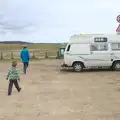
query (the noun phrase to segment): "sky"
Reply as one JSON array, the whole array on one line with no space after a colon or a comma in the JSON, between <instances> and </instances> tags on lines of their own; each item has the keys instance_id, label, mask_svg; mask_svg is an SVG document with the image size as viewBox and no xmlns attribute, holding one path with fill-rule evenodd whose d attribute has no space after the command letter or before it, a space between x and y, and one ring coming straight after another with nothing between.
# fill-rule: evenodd
<instances>
[{"instance_id":1,"label":"sky","mask_svg":"<svg viewBox=\"0 0 120 120\"><path fill-rule=\"evenodd\" d=\"M119 24L116 20L116 16L120 14L119 4L120 6L120 0L0 0L0 41L4 40L5 41L18 41L18 40L22 41L37 42L65 42L69 41L69 38L74 34L84 34L105 33L116 34L116 29Z\"/></svg>"}]
</instances>

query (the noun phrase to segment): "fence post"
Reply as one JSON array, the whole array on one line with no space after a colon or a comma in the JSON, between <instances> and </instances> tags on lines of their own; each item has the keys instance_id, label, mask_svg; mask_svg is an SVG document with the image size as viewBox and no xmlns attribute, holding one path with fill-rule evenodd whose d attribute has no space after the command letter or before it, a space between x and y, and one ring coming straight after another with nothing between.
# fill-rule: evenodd
<instances>
[{"instance_id":1,"label":"fence post","mask_svg":"<svg viewBox=\"0 0 120 120\"><path fill-rule=\"evenodd\" d=\"M11 59L14 59L14 56L12 51L11 54Z\"/></svg>"},{"instance_id":2,"label":"fence post","mask_svg":"<svg viewBox=\"0 0 120 120\"><path fill-rule=\"evenodd\" d=\"M56 59L59 59L60 58L59 51L57 51L57 55Z\"/></svg>"},{"instance_id":3,"label":"fence post","mask_svg":"<svg viewBox=\"0 0 120 120\"><path fill-rule=\"evenodd\" d=\"M1 61L3 58L3 52L1 52Z\"/></svg>"},{"instance_id":4,"label":"fence post","mask_svg":"<svg viewBox=\"0 0 120 120\"><path fill-rule=\"evenodd\" d=\"M45 58L48 58L48 54L46 50L45 54Z\"/></svg>"},{"instance_id":5,"label":"fence post","mask_svg":"<svg viewBox=\"0 0 120 120\"><path fill-rule=\"evenodd\" d=\"M33 50L33 55L32 57L34 60L35 56L35 52Z\"/></svg>"}]
</instances>

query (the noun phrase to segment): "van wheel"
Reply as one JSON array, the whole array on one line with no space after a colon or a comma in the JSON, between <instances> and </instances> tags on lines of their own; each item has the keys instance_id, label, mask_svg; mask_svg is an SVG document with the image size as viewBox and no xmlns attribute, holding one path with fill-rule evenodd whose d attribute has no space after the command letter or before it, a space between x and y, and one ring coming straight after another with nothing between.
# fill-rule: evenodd
<instances>
[{"instance_id":1,"label":"van wheel","mask_svg":"<svg viewBox=\"0 0 120 120\"><path fill-rule=\"evenodd\" d=\"M76 61L73 65L73 70L76 72L81 72L83 69L83 65L81 63L77 62Z\"/></svg>"},{"instance_id":2,"label":"van wheel","mask_svg":"<svg viewBox=\"0 0 120 120\"><path fill-rule=\"evenodd\" d=\"M113 65L112 69L113 67L113 70L118 71L120 71L120 61L116 61Z\"/></svg>"}]
</instances>

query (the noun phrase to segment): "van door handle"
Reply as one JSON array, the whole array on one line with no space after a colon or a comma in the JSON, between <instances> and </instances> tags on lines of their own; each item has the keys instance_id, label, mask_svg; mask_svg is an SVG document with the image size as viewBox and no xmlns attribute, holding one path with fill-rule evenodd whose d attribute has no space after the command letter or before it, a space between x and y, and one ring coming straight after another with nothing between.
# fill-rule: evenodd
<instances>
[{"instance_id":1,"label":"van door handle","mask_svg":"<svg viewBox=\"0 0 120 120\"><path fill-rule=\"evenodd\" d=\"M67 55L71 53L66 53Z\"/></svg>"},{"instance_id":2,"label":"van door handle","mask_svg":"<svg viewBox=\"0 0 120 120\"><path fill-rule=\"evenodd\" d=\"M93 52L90 53L93 54Z\"/></svg>"},{"instance_id":3,"label":"van door handle","mask_svg":"<svg viewBox=\"0 0 120 120\"><path fill-rule=\"evenodd\" d=\"M110 54L113 55L113 53Z\"/></svg>"}]
</instances>

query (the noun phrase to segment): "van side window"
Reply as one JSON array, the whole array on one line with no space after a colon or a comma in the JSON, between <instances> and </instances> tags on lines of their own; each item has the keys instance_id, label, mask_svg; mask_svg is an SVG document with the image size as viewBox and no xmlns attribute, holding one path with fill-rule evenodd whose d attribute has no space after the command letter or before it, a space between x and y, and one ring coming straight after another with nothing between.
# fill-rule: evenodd
<instances>
[{"instance_id":1,"label":"van side window","mask_svg":"<svg viewBox=\"0 0 120 120\"><path fill-rule=\"evenodd\" d=\"M68 45L67 49L67 53L70 49L71 45Z\"/></svg>"},{"instance_id":2,"label":"van side window","mask_svg":"<svg viewBox=\"0 0 120 120\"><path fill-rule=\"evenodd\" d=\"M116 50L120 50L120 43L113 43L111 44L111 48L114 52Z\"/></svg>"},{"instance_id":3,"label":"van side window","mask_svg":"<svg viewBox=\"0 0 120 120\"><path fill-rule=\"evenodd\" d=\"M108 44L94 44L90 46L90 50L93 51L107 51L108 49Z\"/></svg>"}]
</instances>

